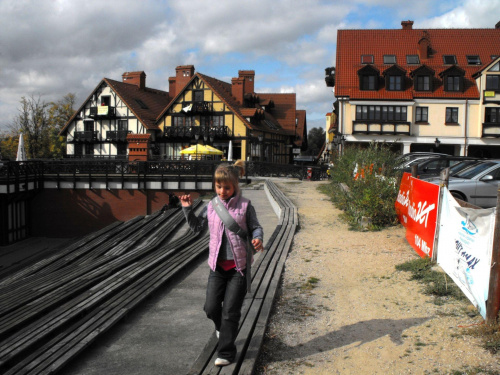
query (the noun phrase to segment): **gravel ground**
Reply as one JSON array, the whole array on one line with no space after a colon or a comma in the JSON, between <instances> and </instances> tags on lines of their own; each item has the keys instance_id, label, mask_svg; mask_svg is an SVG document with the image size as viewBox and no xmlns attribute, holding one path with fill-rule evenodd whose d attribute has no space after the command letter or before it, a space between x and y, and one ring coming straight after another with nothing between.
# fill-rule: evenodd
<instances>
[{"instance_id":1,"label":"gravel ground","mask_svg":"<svg viewBox=\"0 0 500 375\"><path fill-rule=\"evenodd\" d=\"M394 227L378 232L353 232L339 217L341 212L335 208L328 198L317 190L317 186L326 182L291 182L275 181L281 189L298 207L301 228L295 235L293 246L287 260L279 298L269 323L256 374L500 374L500 355L493 355L483 349L478 338L464 333L466 327L477 324L483 319L474 314L474 307L468 303L449 300L437 305L434 298L423 294L421 285L409 279L410 273L396 271L395 266L417 256L405 240L403 226Z\"/></svg>"}]
</instances>

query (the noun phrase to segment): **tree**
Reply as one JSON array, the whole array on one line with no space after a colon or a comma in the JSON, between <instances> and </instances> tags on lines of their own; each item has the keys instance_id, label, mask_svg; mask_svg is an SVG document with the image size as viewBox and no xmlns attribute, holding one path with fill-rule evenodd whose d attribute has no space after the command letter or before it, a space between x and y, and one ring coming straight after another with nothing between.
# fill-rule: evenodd
<instances>
[{"instance_id":1,"label":"tree","mask_svg":"<svg viewBox=\"0 0 500 375\"><path fill-rule=\"evenodd\" d=\"M69 93L60 100L56 102L50 102L48 110L48 118L50 130L50 150L52 158L59 158L63 157L65 148L64 137L59 135L60 132L64 126L70 119L74 112L73 108L75 103L76 97L74 93Z\"/></svg>"},{"instance_id":2,"label":"tree","mask_svg":"<svg viewBox=\"0 0 500 375\"><path fill-rule=\"evenodd\" d=\"M64 153L64 138L59 136L59 132L74 112L73 108L75 101L75 95L71 93L65 96L60 100L56 102L47 103L42 100L40 95L37 97L32 96L28 97L22 97L20 103L19 115L15 118L12 127L10 136L17 136L22 132L25 140L27 154L29 158L47 158L62 157Z\"/></svg>"},{"instance_id":3,"label":"tree","mask_svg":"<svg viewBox=\"0 0 500 375\"><path fill-rule=\"evenodd\" d=\"M317 156L319 153L325 142L325 132L323 128L315 127L310 130L308 134L308 148L306 152L307 155L313 156Z\"/></svg>"}]
</instances>

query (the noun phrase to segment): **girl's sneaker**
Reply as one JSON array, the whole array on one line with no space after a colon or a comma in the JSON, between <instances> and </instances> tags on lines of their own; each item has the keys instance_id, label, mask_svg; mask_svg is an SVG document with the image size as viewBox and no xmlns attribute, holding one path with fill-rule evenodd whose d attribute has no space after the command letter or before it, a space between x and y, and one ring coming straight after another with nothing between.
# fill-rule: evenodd
<instances>
[{"instance_id":1,"label":"girl's sneaker","mask_svg":"<svg viewBox=\"0 0 500 375\"><path fill-rule=\"evenodd\" d=\"M215 361L215 365L218 366L226 366L230 364L231 362L229 360L221 358L217 358Z\"/></svg>"}]
</instances>

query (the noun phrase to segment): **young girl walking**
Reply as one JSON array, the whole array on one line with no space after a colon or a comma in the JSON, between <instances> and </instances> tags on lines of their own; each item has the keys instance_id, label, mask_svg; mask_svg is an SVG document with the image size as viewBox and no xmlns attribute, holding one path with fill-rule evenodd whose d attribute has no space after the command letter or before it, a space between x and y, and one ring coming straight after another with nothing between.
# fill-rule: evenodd
<instances>
[{"instance_id":1,"label":"young girl walking","mask_svg":"<svg viewBox=\"0 0 500 375\"><path fill-rule=\"evenodd\" d=\"M208 225L210 235L208 263L210 267L204 310L209 318L214 322L218 340L218 357L215 361L216 366L227 366L234 360L237 351L235 344L241 313L241 309L247 289L247 258L247 250L251 253L252 249L247 249L247 241L225 226L223 221L214 208L214 201L209 202L197 217L192 210L192 201L190 195L181 195L180 199L184 214L191 229L196 232L200 231ZM215 204L222 204L236 222L251 238L251 244L256 251L263 251L263 230L258 221L255 210L250 201L241 195L239 187L239 177L244 175L244 160L239 160L232 165L228 164L220 164L217 168L214 175L215 191L219 200Z\"/></svg>"}]
</instances>

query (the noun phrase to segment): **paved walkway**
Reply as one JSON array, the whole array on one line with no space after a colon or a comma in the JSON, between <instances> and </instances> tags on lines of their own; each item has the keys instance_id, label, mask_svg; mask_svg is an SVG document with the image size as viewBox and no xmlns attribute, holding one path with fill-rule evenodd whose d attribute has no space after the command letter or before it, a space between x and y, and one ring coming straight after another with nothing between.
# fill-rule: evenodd
<instances>
[{"instance_id":1,"label":"paved walkway","mask_svg":"<svg viewBox=\"0 0 500 375\"><path fill-rule=\"evenodd\" d=\"M203 308L208 270L205 256L187 269L164 289L156 293L137 309L109 331L104 338L100 338L60 372L65 375L103 375L127 375L186 374L212 334L214 328L203 312ZM266 243L277 225L278 220L268 200L264 190L248 190L243 190L243 195L251 200L256 209L260 222L264 229ZM181 235L186 228L179 230Z\"/></svg>"}]
</instances>

